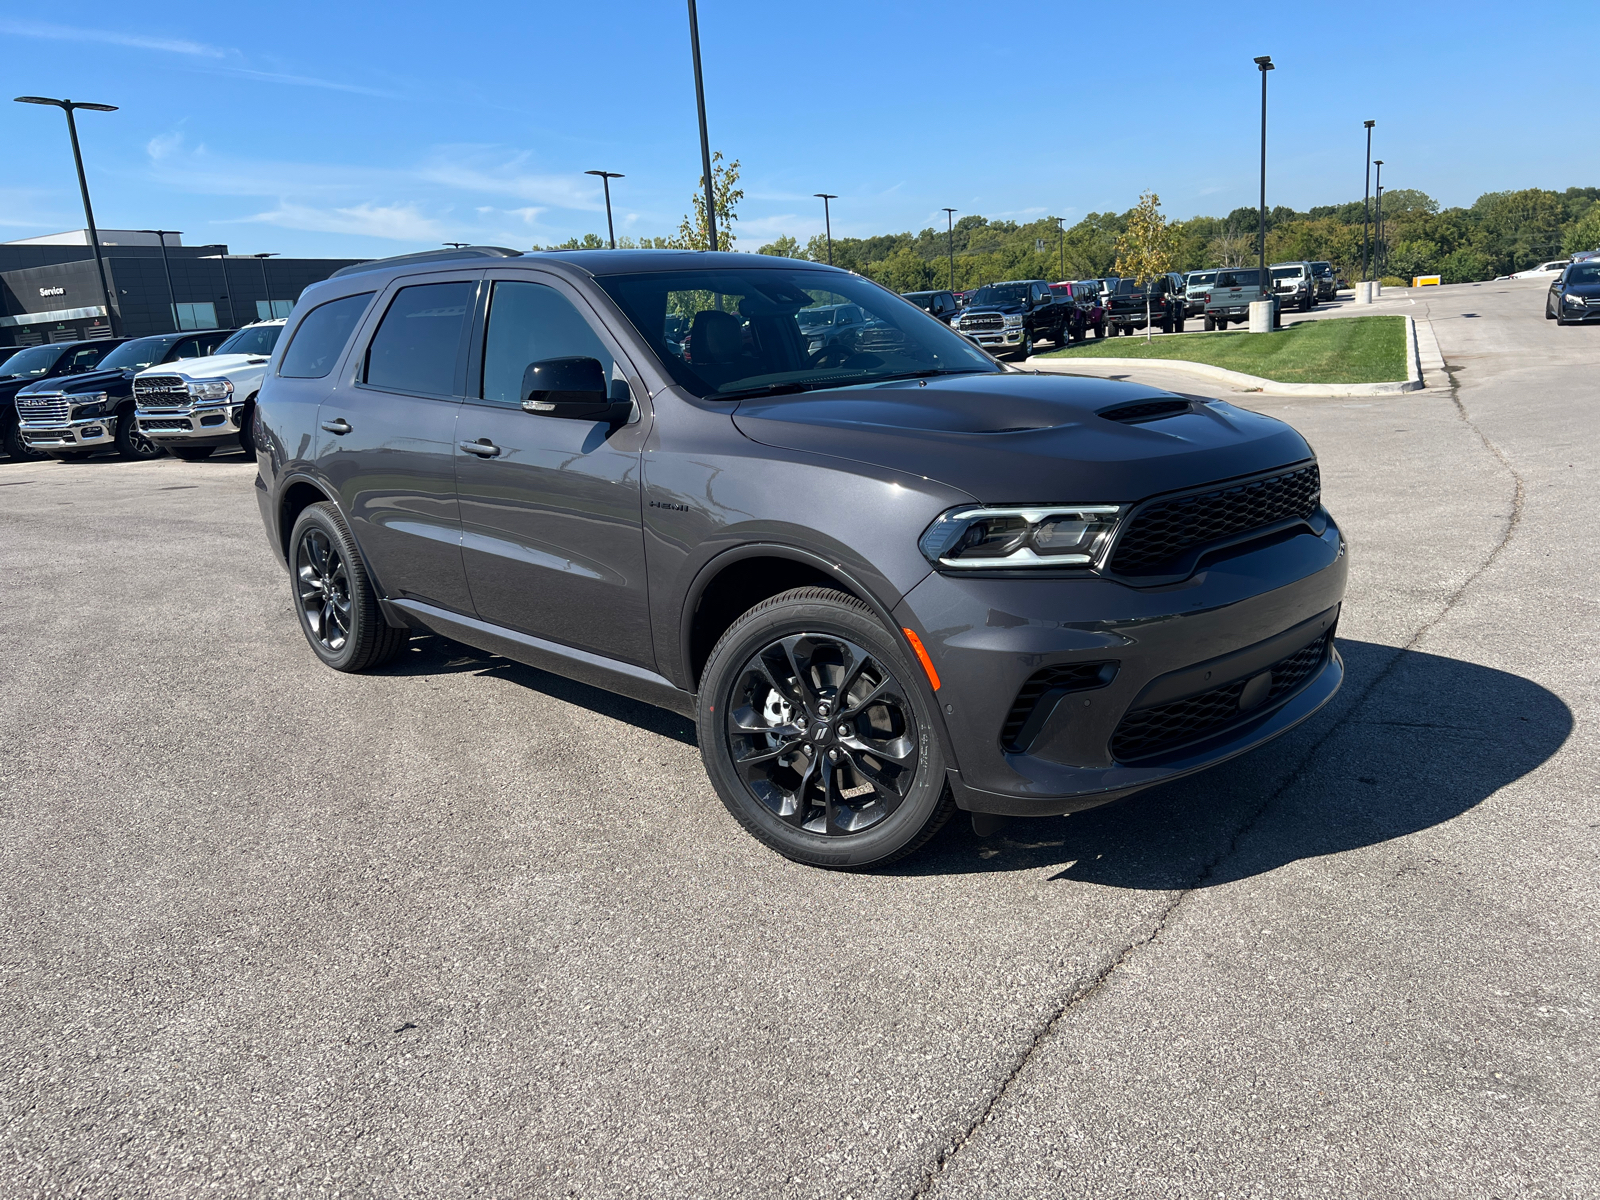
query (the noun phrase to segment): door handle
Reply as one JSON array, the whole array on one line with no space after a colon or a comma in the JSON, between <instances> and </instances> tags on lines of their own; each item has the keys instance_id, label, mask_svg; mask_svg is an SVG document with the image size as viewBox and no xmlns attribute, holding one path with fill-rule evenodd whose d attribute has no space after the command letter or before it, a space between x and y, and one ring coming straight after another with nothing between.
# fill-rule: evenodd
<instances>
[{"instance_id":1,"label":"door handle","mask_svg":"<svg viewBox=\"0 0 1600 1200\"><path fill-rule=\"evenodd\" d=\"M325 431L338 435L342 435L351 431L353 427L343 418L338 418L334 420L322 422L320 427Z\"/></svg>"},{"instance_id":2,"label":"door handle","mask_svg":"<svg viewBox=\"0 0 1600 1200\"><path fill-rule=\"evenodd\" d=\"M501 449L487 439L481 439L477 441L462 441L458 443L461 449L478 455L482 457L495 457L501 453Z\"/></svg>"}]
</instances>

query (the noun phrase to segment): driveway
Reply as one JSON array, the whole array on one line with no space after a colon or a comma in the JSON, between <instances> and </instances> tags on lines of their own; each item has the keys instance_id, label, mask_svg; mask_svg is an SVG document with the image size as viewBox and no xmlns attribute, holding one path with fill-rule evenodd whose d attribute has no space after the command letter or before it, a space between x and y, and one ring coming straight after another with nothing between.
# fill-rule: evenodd
<instances>
[{"instance_id":1,"label":"driveway","mask_svg":"<svg viewBox=\"0 0 1600 1200\"><path fill-rule=\"evenodd\" d=\"M985 840L957 820L917 858L877 874L828 874L779 860L739 831L709 789L684 719L430 637L381 674L343 677L318 666L297 629L284 576L266 549L245 462L0 464L0 1035L0 1196L469 1197L1593 1196L1600 1189L1597 708L1596 442L1600 439L1600 329L1555 329L1537 281L1427 290L1415 307L1432 319L1457 388L1362 401L1232 397L1300 426L1321 454L1326 499L1349 536L1353 577L1339 633L1350 676L1335 703L1286 738L1222 768L1084 815L1012 824Z\"/></svg>"}]
</instances>

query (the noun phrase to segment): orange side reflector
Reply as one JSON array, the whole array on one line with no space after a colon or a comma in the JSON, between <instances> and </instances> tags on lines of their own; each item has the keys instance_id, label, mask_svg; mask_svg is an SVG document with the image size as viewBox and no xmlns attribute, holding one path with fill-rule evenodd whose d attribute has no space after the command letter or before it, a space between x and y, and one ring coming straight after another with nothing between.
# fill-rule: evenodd
<instances>
[{"instance_id":1,"label":"orange side reflector","mask_svg":"<svg viewBox=\"0 0 1600 1200\"><path fill-rule=\"evenodd\" d=\"M902 628L904 633L925 671L934 690L938 691L941 686L940 679L926 650L916 633L909 628Z\"/></svg>"}]
</instances>

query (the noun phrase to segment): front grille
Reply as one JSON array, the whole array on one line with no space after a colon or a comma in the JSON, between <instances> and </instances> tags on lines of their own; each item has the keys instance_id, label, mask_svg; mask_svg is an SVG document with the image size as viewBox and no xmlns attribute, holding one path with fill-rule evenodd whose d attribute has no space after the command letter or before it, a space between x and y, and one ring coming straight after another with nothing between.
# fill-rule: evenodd
<instances>
[{"instance_id":1,"label":"front grille","mask_svg":"<svg viewBox=\"0 0 1600 1200\"><path fill-rule=\"evenodd\" d=\"M71 404L62 393L52 394L18 395L15 400L19 421L30 424L51 425L68 421Z\"/></svg>"},{"instance_id":2,"label":"front grille","mask_svg":"<svg viewBox=\"0 0 1600 1200\"><path fill-rule=\"evenodd\" d=\"M1160 753L1221 731L1232 722L1260 713L1290 696L1316 671L1326 656L1331 633L1324 633L1297 651L1271 666L1272 680L1266 701L1242 713L1239 708L1240 696L1249 680L1258 672L1203 693L1163 705L1127 712L1112 737L1111 750L1115 760L1125 762Z\"/></svg>"},{"instance_id":3,"label":"front grille","mask_svg":"<svg viewBox=\"0 0 1600 1200\"><path fill-rule=\"evenodd\" d=\"M154 418L141 417L138 422L141 429L148 432L182 431L187 432L191 430L190 422L186 419Z\"/></svg>"},{"instance_id":4,"label":"front grille","mask_svg":"<svg viewBox=\"0 0 1600 1200\"><path fill-rule=\"evenodd\" d=\"M1159 400L1124 406L1102 411L1096 414L1105 419L1122 423L1133 424L1162 418L1191 410L1191 402L1183 400Z\"/></svg>"},{"instance_id":5,"label":"front grille","mask_svg":"<svg viewBox=\"0 0 1600 1200\"><path fill-rule=\"evenodd\" d=\"M136 379L134 383L134 392L137 403L142 407L155 408L161 407L165 408L186 407L190 399L186 384L181 378L173 376L154 376Z\"/></svg>"},{"instance_id":6,"label":"front grille","mask_svg":"<svg viewBox=\"0 0 1600 1200\"><path fill-rule=\"evenodd\" d=\"M1028 679L1019 692L1002 727L1001 740L1005 750L1012 752L1025 752L1040 731L1045 720L1061 695L1104 687L1115 676L1117 664L1105 662L1059 664L1041 669Z\"/></svg>"},{"instance_id":7,"label":"front grille","mask_svg":"<svg viewBox=\"0 0 1600 1200\"><path fill-rule=\"evenodd\" d=\"M974 314L961 319L961 327L963 331L972 330L1000 330L1003 326L1003 318L1001 314Z\"/></svg>"},{"instance_id":8,"label":"front grille","mask_svg":"<svg viewBox=\"0 0 1600 1200\"><path fill-rule=\"evenodd\" d=\"M1294 518L1308 519L1320 504L1320 473L1316 463L1288 472L1203 493L1149 503L1134 514L1114 553L1110 569L1122 573L1155 573L1190 548Z\"/></svg>"}]
</instances>

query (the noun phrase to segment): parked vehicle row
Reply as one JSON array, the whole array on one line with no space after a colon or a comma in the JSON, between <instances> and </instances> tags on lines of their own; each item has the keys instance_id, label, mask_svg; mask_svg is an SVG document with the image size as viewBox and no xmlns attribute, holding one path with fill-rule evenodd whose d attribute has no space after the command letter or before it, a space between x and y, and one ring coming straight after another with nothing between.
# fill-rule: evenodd
<instances>
[{"instance_id":1,"label":"parked vehicle row","mask_svg":"<svg viewBox=\"0 0 1600 1200\"><path fill-rule=\"evenodd\" d=\"M256 396L268 359L285 322L279 319L228 330L188 331L140 338L43 345L18 351L0 363L0 436L12 458L82 459L111 448L130 459L153 458L166 451L186 460L206 457L221 447L252 450L250 427Z\"/></svg>"},{"instance_id":2,"label":"parked vehicle row","mask_svg":"<svg viewBox=\"0 0 1600 1200\"><path fill-rule=\"evenodd\" d=\"M1083 810L1230 759L1287 731L1329 702L1344 674L1333 638L1348 572L1344 538L1321 503L1317 458L1292 427L1230 405L1109 380L1012 372L939 320L856 275L819 264L739 254L606 251L537 254L468 247L363 264L307 289L272 355L259 391L256 499L309 649L331 669L360 673L394 659L414 631L428 631L694 717L707 778L730 813L751 835L798 862L843 869L890 861L922 846L953 813L1043 815ZM992 314L1021 340L1035 317L1065 337L1064 304L1023 282L981 290L962 317ZM819 328L860 331L814 349Z\"/></svg>"},{"instance_id":3,"label":"parked vehicle row","mask_svg":"<svg viewBox=\"0 0 1600 1200\"><path fill-rule=\"evenodd\" d=\"M1152 324L1165 333L1184 332L1186 312L1185 277L1176 273L1167 273L1143 282L1127 277L1118 279L1105 297L1107 336L1133 333Z\"/></svg>"}]
</instances>

